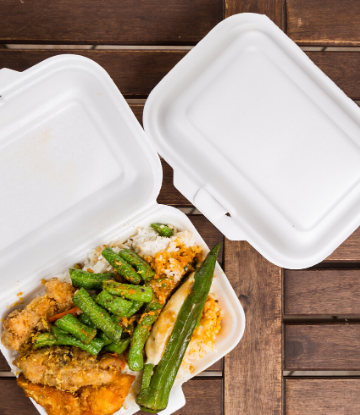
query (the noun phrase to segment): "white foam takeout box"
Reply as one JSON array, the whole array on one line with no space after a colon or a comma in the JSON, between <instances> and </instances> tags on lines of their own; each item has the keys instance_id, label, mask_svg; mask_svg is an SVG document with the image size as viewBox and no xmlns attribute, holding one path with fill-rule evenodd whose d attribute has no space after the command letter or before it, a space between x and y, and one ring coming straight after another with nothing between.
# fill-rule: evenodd
<instances>
[{"instance_id":1,"label":"white foam takeout box","mask_svg":"<svg viewBox=\"0 0 360 415\"><path fill-rule=\"evenodd\" d=\"M291 268L305 268L323 260L360 225L360 110L306 56L292 41L265 16L244 14L234 16L217 25L155 88L147 101L144 112L144 132L124 99L106 72L91 60L73 55L63 55L51 58L21 73L5 69L0 71L0 213L2 219L0 238L0 316L5 319L22 291L26 303L42 292L41 279L52 277L85 258L91 248L115 239L132 235L137 227L155 222L173 223L178 228L191 230L204 249L209 249L185 214L174 208L157 204L156 199L162 183L162 171L156 149L174 169L174 184L228 239L249 241L262 255L279 266ZM198 361L191 376L195 376L235 347L244 333L245 319L242 307L221 268L217 264L214 288L224 314L221 332L216 341L216 350ZM162 414L171 414L186 403L179 383L173 389L169 406ZM1 350L14 372L16 368L11 363L15 355L1 346ZM137 409L120 413L133 414ZM46 412L37 405L40 413Z\"/></svg>"}]
</instances>

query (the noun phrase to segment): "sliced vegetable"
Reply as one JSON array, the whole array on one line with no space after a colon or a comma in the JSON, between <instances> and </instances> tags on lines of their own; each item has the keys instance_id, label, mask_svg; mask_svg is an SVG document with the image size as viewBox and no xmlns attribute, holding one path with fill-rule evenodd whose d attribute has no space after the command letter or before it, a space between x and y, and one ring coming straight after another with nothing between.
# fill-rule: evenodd
<instances>
[{"instance_id":1,"label":"sliced vegetable","mask_svg":"<svg viewBox=\"0 0 360 415\"><path fill-rule=\"evenodd\" d=\"M138 286L136 285L122 284L117 282L109 281L103 281L103 289L113 295L122 297L134 301L146 303L151 302L153 298L153 291L151 287Z\"/></svg>"},{"instance_id":2,"label":"sliced vegetable","mask_svg":"<svg viewBox=\"0 0 360 415\"><path fill-rule=\"evenodd\" d=\"M56 320L55 325L61 329L71 334L77 338L85 344L89 344L95 337L97 333L97 329L88 326L84 324L76 318L71 314L68 314L57 321Z\"/></svg>"},{"instance_id":3,"label":"sliced vegetable","mask_svg":"<svg viewBox=\"0 0 360 415\"><path fill-rule=\"evenodd\" d=\"M91 321L87 314L83 312L79 317L79 320L84 324L88 326L96 329L96 327ZM112 343L110 339L105 335L105 333L100 330L99 329L96 337L103 341L104 345L106 345Z\"/></svg>"},{"instance_id":4,"label":"sliced vegetable","mask_svg":"<svg viewBox=\"0 0 360 415\"><path fill-rule=\"evenodd\" d=\"M56 337L51 333L42 333L37 336L35 341L34 346L35 349L44 347L49 346L58 345Z\"/></svg>"},{"instance_id":5,"label":"sliced vegetable","mask_svg":"<svg viewBox=\"0 0 360 415\"><path fill-rule=\"evenodd\" d=\"M73 268L69 270L70 276L73 286L80 288L82 287L88 290L101 290L103 281L111 280L115 280L115 275L112 273L108 273L102 274L92 273L78 269Z\"/></svg>"},{"instance_id":6,"label":"sliced vegetable","mask_svg":"<svg viewBox=\"0 0 360 415\"><path fill-rule=\"evenodd\" d=\"M132 302L111 294L106 291L102 291L95 299L96 302L117 316L126 316L128 312L132 307Z\"/></svg>"},{"instance_id":7,"label":"sliced vegetable","mask_svg":"<svg viewBox=\"0 0 360 415\"><path fill-rule=\"evenodd\" d=\"M134 371L138 371L143 369L143 350L144 346L149 334L151 327L154 323L160 314L160 310L156 311L151 311L143 314L137 326L134 331L130 347L128 358L128 364L130 369Z\"/></svg>"},{"instance_id":8,"label":"sliced vegetable","mask_svg":"<svg viewBox=\"0 0 360 415\"><path fill-rule=\"evenodd\" d=\"M100 339L94 338L89 344L85 344L78 339L72 336L65 332L61 329L55 326L52 329L55 336L57 340L57 344L60 345L74 346L79 348L95 356L100 352L104 344Z\"/></svg>"},{"instance_id":9,"label":"sliced vegetable","mask_svg":"<svg viewBox=\"0 0 360 415\"><path fill-rule=\"evenodd\" d=\"M68 314L71 314L75 316L79 314L77 313L81 310L77 307L75 307L67 311L60 313L59 313L48 318L49 322L54 322L59 319Z\"/></svg>"},{"instance_id":10,"label":"sliced vegetable","mask_svg":"<svg viewBox=\"0 0 360 415\"><path fill-rule=\"evenodd\" d=\"M141 278L139 274L135 271L133 267L119 255L114 252L111 248L107 247L102 251L102 255L117 272L129 281L134 284L138 284L141 282Z\"/></svg>"},{"instance_id":11,"label":"sliced vegetable","mask_svg":"<svg viewBox=\"0 0 360 415\"><path fill-rule=\"evenodd\" d=\"M203 308L211 287L217 256L220 249L220 244L217 244L209 253L201 266L196 271L194 277L195 281L181 308L169 339L166 346L165 351L151 378L149 386L144 385L139 394L136 401L146 411L152 411L157 412L165 409L168 404L169 395L196 325Z\"/></svg>"},{"instance_id":12,"label":"sliced vegetable","mask_svg":"<svg viewBox=\"0 0 360 415\"><path fill-rule=\"evenodd\" d=\"M120 256L132 266L134 267L138 274L140 274L141 278L145 281L151 279L155 274L155 272L147 262L135 252L133 250L127 249L123 249L119 251L118 255Z\"/></svg>"},{"instance_id":13,"label":"sliced vegetable","mask_svg":"<svg viewBox=\"0 0 360 415\"><path fill-rule=\"evenodd\" d=\"M84 288L79 289L73 297L73 301L81 310L87 314L94 325L99 329L103 331L106 335L113 343L117 343L121 339L122 328L114 323L107 311L96 303L87 292Z\"/></svg>"},{"instance_id":14,"label":"sliced vegetable","mask_svg":"<svg viewBox=\"0 0 360 415\"><path fill-rule=\"evenodd\" d=\"M127 348L130 343L131 339L130 337L123 339L117 344L112 343L104 347L103 350L109 352L114 352L118 354L122 354Z\"/></svg>"},{"instance_id":15,"label":"sliced vegetable","mask_svg":"<svg viewBox=\"0 0 360 415\"><path fill-rule=\"evenodd\" d=\"M154 230L158 232L160 236L169 237L173 236L173 230L166 225L164 224L158 223L155 223L151 224L151 226Z\"/></svg>"}]
</instances>

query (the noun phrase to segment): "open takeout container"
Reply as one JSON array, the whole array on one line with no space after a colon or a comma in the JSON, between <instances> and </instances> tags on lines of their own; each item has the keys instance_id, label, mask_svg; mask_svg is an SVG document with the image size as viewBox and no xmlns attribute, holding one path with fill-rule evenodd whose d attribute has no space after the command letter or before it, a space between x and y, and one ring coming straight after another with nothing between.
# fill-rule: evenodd
<instances>
[{"instance_id":1,"label":"open takeout container","mask_svg":"<svg viewBox=\"0 0 360 415\"><path fill-rule=\"evenodd\" d=\"M174 185L230 240L247 240L265 257L279 266L291 268L309 267L324 259L360 225L360 154L359 150L360 110L306 56L292 41L265 16L245 14L231 17L218 25L163 79L150 95L144 110L144 132L111 79L101 67L90 60L72 55L64 55L51 58L21 73L4 69L0 71L0 214L3 219L0 237L0 314L3 319L11 310L19 291L25 292L26 303L41 292L40 278L49 278L82 260L91 248L114 239L130 236L137 226L147 225L154 221L169 222L180 228L192 231L200 243L208 250L200 236L186 216L176 209L156 204L162 180L162 172L155 148L174 169ZM192 376L208 367L234 347L241 338L246 323L243 310L223 271L217 266L214 288L224 313L223 328L217 339L216 350L198 361ZM166 414L171 414L185 403L180 385L175 385ZM1 349L10 365L13 354L1 345ZM119 412L130 414L136 412L136 407Z\"/></svg>"}]
</instances>

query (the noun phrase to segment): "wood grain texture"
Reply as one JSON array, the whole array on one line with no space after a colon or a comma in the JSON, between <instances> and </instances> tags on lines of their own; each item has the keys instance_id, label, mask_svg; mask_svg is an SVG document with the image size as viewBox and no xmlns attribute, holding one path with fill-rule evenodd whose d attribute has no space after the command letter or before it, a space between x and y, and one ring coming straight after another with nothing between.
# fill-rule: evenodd
<instances>
[{"instance_id":1,"label":"wood grain texture","mask_svg":"<svg viewBox=\"0 0 360 415\"><path fill-rule=\"evenodd\" d=\"M240 13L258 13L267 15L269 18L281 28L283 27L282 20L282 11L283 5L282 0L225 0L225 18L235 14Z\"/></svg>"},{"instance_id":2,"label":"wood grain texture","mask_svg":"<svg viewBox=\"0 0 360 415\"><path fill-rule=\"evenodd\" d=\"M284 316L300 315L309 316L313 315L332 316L349 316L353 315L360 316L360 270L321 270L311 271L307 270L303 271L284 270Z\"/></svg>"},{"instance_id":3,"label":"wood grain texture","mask_svg":"<svg viewBox=\"0 0 360 415\"><path fill-rule=\"evenodd\" d=\"M360 61L360 52L307 52L308 57L331 79L344 91L346 95L354 100L360 100L360 75L359 71ZM360 25L359 27L359 37L360 35ZM359 6L360 2L358 2Z\"/></svg>"},{"instance_id":4,"label":"wood grain texture","mask_svg":"<svg viewBox=\"0 0 360 415\"><path fill-rule=\"evenodd\" d=\"M3 371L10 371L10 368L7 363L4 357L1 352L0 350L0 372Z\"/></svg>"},{"instance_id":5,"label":"wood grain texture","mask_svg":"<svg viewBox=\"0 0 360 415\"><path fill-rule=\"evenodd\" d=\"M199 379L194 379L184 384L183 389L187 402L185 407L176 412L177 415L183 415L191 413L198 415L222 415L222 379L204 378ZM39 414L29 399L26 398L22 389L18 387L14 378L0 378L0 415L34 415ZM145 413L141 411L137 414Z\"/></svg>"},{"instance_id":6,"label":"wood grain texture","mask_svg":"<svg viewBox=\"0 0 360 415\"><path fill-rule=\"evenodd\" d=\"M142 120L143 114L144 104L129 104L130 107L140 124L143 125Z\"/></svg>"},{"instance_id":7,"label":"wood grain texture","mask_svg":"<svg viewBox=\"0 0 360 415\"><path fill-rule=\"evenodd\" d=\"M181 59L188 52L180 50L74 50L0 50L0 68L7 68L19 71L23 71L47 58L57 55L65 53L77 54L92 59L103 67L109 74L123 95L130 97L146 97L158 83Z\"/></svg>"},{"instance_id":8,"label":"wood grain texture","mask_svg":"<svg viewBox=\"0 0 360 415\"><path fill-rule=\"evenodd\" d=\"M317 45L356 46L360 45L360 2L351 0L286 0L287 22L287 33L290 38L301 45Z\"/></svg>"},{"instance_id":9,"label":"wood grain texture","mask_svg":"<svg viewBox=\"0 0 360 415\"><path fill-rule=\"evenodd\" d=\"M197 42L211 30L223 17L223 5L221 0L144 0L140 1L126 0L109 0L102 2L95 0L61 0L50 2L39 0L16 2L9 0L0 0L0 16L5 16L0 27L0 41L4 43L15 42L19 43L82 44L117 44L148 45L193 44Z\"/></svg>"},{"instance_id":10,"label":"wood grain texture","mask_svg":"<svg viewBox=\"0 0 360 415\"><path fill-rule=\"evenodd\" d=\"M335 261L360 261L360 228L359 228L345 241L325 260L326 262Z\"/></svg>"},{"instance_id":11,"label":"wood grain texture","mask_svg":"<svg viewBox=\"0 0 360 415\"><path fill-rule=\"evenodd\" d=\"M343 323L341 324L285 324L284 334L284 370L298 370L302 371L313 370L360 370L360 324L355 323L347 324Z\"/></svg>"},{"instance_id":12,"label":"wood grain texture","mask_svg":"<svg viewBox=\"0 0 360 415\"><path fill-rule=\"evenodd\" d=\"M225 272L244 308L246 316L246 326L243 338L237 347L225 357L225 366L224 370L225 382L225 415L231 415L246 414L281 415L282 403L281 395L282 385L282 328L281 269L267 261L246 242L232 242L225 239Z\"/></svg>"},{"instance_id":13,"label":"wood grain texture","mask_svg":"<svg viewBox=\"0 0 360 415\"><path fill-rule=\"evenodd\" d=\"M360 378L347 378L343 379L335 378L317 378L313 379L303 378L287 378L285 381L285 415L356 415L360 413Z\"/></svg>"}]
</instances>

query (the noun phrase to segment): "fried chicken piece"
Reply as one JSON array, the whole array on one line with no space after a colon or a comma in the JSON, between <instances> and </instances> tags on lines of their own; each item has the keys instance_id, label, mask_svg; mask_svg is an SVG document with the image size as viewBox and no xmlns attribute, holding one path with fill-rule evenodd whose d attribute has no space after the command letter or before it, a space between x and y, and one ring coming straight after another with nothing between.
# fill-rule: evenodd
<instances>
[{"instance_id":1,"label":"fried chicken piece","mask_svg":"<svg viewBox=\"0 0 360 415\"><path fill-rule=\"evenodd\" d=\"M45 283L47 294L44 296L36 298L23 310L16 310L10 314L3 324L3 330L1 338L2 344L9 349L18 351L30 336L32 331L45 319L57 313L65 311L73 307L72 299L75 289L71 284L59 281L56 277Z\"/></svg>"},{"instance_id":2,"label":"fried chicken piece","mask_svg":"<svg viewBox=\"0 0 360 415\"><path fill-rule=\"evenodd\" d=\"M131 386L135 379L135 376L125 374L121 374L113 383L99 388L87 387L81 389L80 394L81 399L82 415L111 415L118 411L123 405L124 401L128 394Z\"/></svg>"},{"instance_id":3,"label":"fried chicken piece","mask_svg":"<svg viewBox=\"0 0 360 415\"><path fill-rule=\"evenodd\" d=\"M120 374L113 383L99 388L87 387L80 389L78 393L74 395L71 393L58 390L54 387L39 385L29 382L22 374L17 380L18 385L23 388L27 397L31 397L39 404L44 407L49 415L110 415L115 413L121 408L135 378L134 376L124 374Z\"/></svg>"},{"instance_id":4,"label":"fried chicken piece","mask_svg":"<svg viewBox=\"0 0 360 415\"><path fill-rule=\"evenodd\" d=\"M124 362L120 357L108 354L101 355L100 359L76 347L54 346L32 351L23 357L18 357L13 363L21 370L26 378L32 382L50 386L55 386L60 390L74 392L84 386L101 386L114 382L121 372L124 367Z\"/></svg>"},{"instance_id":5,"label":"fried chicken piece","mask_svg":"<svg viewBox=\"0 0 360 415\"><path fill-rule=\"evenodd\" d=\"M48 414L49 415L82 415L82 412L79 398L70 393L61 391L53 387L34 384L25 379L24 375L21 375L17 380L17 384L24 389L26 396L34 399L39 404L44 407Z\"/></svg>"}]
</instances>

